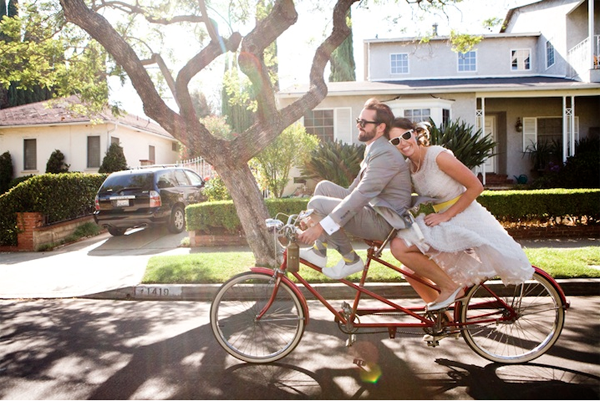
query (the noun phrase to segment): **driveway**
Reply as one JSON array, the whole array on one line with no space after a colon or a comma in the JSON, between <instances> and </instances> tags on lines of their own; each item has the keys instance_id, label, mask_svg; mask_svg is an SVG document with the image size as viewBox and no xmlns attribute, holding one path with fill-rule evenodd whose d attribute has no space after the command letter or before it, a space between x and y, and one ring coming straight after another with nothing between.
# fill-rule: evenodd
<instances>
[{"instance_id":1,"label":"driveway","mask_svg":"<svg viewBox=\"0 0 600 401\"><path fill-rule=\"evenodd\" d=\"M113 237L107 233L47 252L28 252L0 253L0 298L52 298L77 297L135 285L141 282L149 258L154 255L163 254L189 253L189 248L179 248L181 241L189 235L185 231L178 235L170 234L165 227L129 230L123 237Z\"/></svg>"}]
</instances>

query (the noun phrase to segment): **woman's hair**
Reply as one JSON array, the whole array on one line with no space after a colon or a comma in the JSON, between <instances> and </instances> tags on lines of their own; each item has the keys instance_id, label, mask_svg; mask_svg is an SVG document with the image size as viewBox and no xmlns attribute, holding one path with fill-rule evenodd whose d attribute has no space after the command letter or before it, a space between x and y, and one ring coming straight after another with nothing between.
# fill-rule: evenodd
<instances>
[{"instance_id":1,"label":"woman's hair","mask_svg":"<svg viewBox=\"0 0 600 401\"><path fill-rule=\"evenodd\" d=\"M370 98L365 102L364 109L369 110L374 110L376 113L375 120L379 123L383 123L387 126L384 131L384 136L389 139L389 132L392 126L392 122L394 118L393 113L390 108L387 104L381 102L375 98Z\"/></svg>"},{"instance_id":2,"label":"woman's hair","mask_svg":"<svg viewBox=\"0 0 600 401\"><path fill-rule=\"evenodd\" d=\"M415 131L416 135L417 143L422 146L429 146L430 144L430 134L429 130L430 124L427 122L422 122L415 124Z\"/></svg>"},{"instance_id":3,"label":"woman's hair","mask_svg":"<svg viewBox=\"0 0 600 401\"><path fill-rule=\"evenodd\" d=\"M430 123L426 122L413 123L409 118L398 117L393 120L392 124L392 128L398 128L408 130L413 130L418 144L422 146L430 146L430 136L429 129Z\"/></svg>"}]
</instances>

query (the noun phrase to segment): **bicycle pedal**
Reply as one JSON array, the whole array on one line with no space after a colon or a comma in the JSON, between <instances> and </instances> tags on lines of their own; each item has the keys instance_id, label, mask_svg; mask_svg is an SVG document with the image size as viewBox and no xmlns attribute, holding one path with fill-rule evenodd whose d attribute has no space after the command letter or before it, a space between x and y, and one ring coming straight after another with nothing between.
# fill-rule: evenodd
<instances>
[{"instance_id":1,"label":"bicycle pedal","mask_svg":"<svg viewBox=\"0 0 600 401\"><path fill-rule=\"evenodd\" d=\"M346 341L346 347L351 347L356 341L356 336L355 334L351 334Z\"/></svg>"}]
</instances>

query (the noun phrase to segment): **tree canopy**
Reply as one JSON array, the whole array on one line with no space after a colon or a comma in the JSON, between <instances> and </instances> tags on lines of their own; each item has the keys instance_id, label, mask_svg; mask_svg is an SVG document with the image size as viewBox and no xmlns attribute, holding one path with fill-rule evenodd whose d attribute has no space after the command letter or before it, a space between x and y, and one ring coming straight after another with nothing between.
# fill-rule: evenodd
<instances>
[{"instance_id":1,"label":"tree canopy","mask_svg":"<svg viewBox=\"0 0 600 401\"><path fill-rule=\"evenodd\" d=\"M145 114L159 124L187 147L211 164L229 189L247 238L259 265L275 265L271 238L266 231L263 220L268 217L260 191L247 162L272 143L284 129L300 119L306 111L315 108L328 93L324 73L334 51L346 40L351 31L347 24L350 7L367 0L332 0L331 4L318 4L331 18L331 28L315 50L309 74L309 90L286 108L279 109L275 97L278 87L277 81L273 79L269 49L284 32L298 20L298 12L292 0L238 0L226 2L171 0L42 0L22 7L19 17L3 18L0 27L2 33L16 40L10 42L0 41L0 86L4 87L17 80L23 88L39 85L53 88L58 96L77 93L91 105L101 108L107 105L109 77L128 78L142 101ZM253 121L232 139L217 137L201 122L192 96L194 79L226 53L236 56L239 69L247 78L253 97ZM186 60L178 64L171 62L167 43L186 41ZM411 0L407 2L424 7L442 6L454 0ZM167 97L173 97L176 107L170 106Z\"/></svg>"}]
</instances>

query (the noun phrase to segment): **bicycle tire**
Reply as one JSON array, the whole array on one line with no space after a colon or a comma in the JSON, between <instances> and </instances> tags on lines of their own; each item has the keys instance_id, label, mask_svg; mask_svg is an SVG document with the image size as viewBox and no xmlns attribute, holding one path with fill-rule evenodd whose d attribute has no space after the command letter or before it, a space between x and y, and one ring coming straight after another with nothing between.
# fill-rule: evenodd
<instances>
[{"instance_id":1,"label":"bicycle tire","mask_svg":"<svg viewBox=\"0 0 600 401\"><path fill-rule=\"evenodd\" d=\"M298 296L286 282L280 282L274 302L263 316L257 320L257 316L272 296L275 283L275 278L268 274L251 272L244 272L233 277L223 284L217 293L211 305L210 316L211 327L216 339L223 349L236 358L249 363L267 363L279 360L293 351L300 341L304 332L306 319L302 304Z\"/></svg>"},{"instance_id":2,"label":"bicycle tire","mask_svg":"<svg viewBox=\"0 0 600 401\"><path fill-rule=\"evenodd\" d=\"M538 358L550 349L560 336L565 320L565 306L554 284L536 271L531 279L520 285L511 285L499 289L496 295L515 310L516 316L510 317L510 310L497 302L493 293L481 285L476 285L469 290L462 304L460 315L461 323L466 323L462 333L465 341L472 350L482 357L491 361L506 364L524 363ZM496 321L482 321L495 317Z\"/></svg>"}]
</instances>

